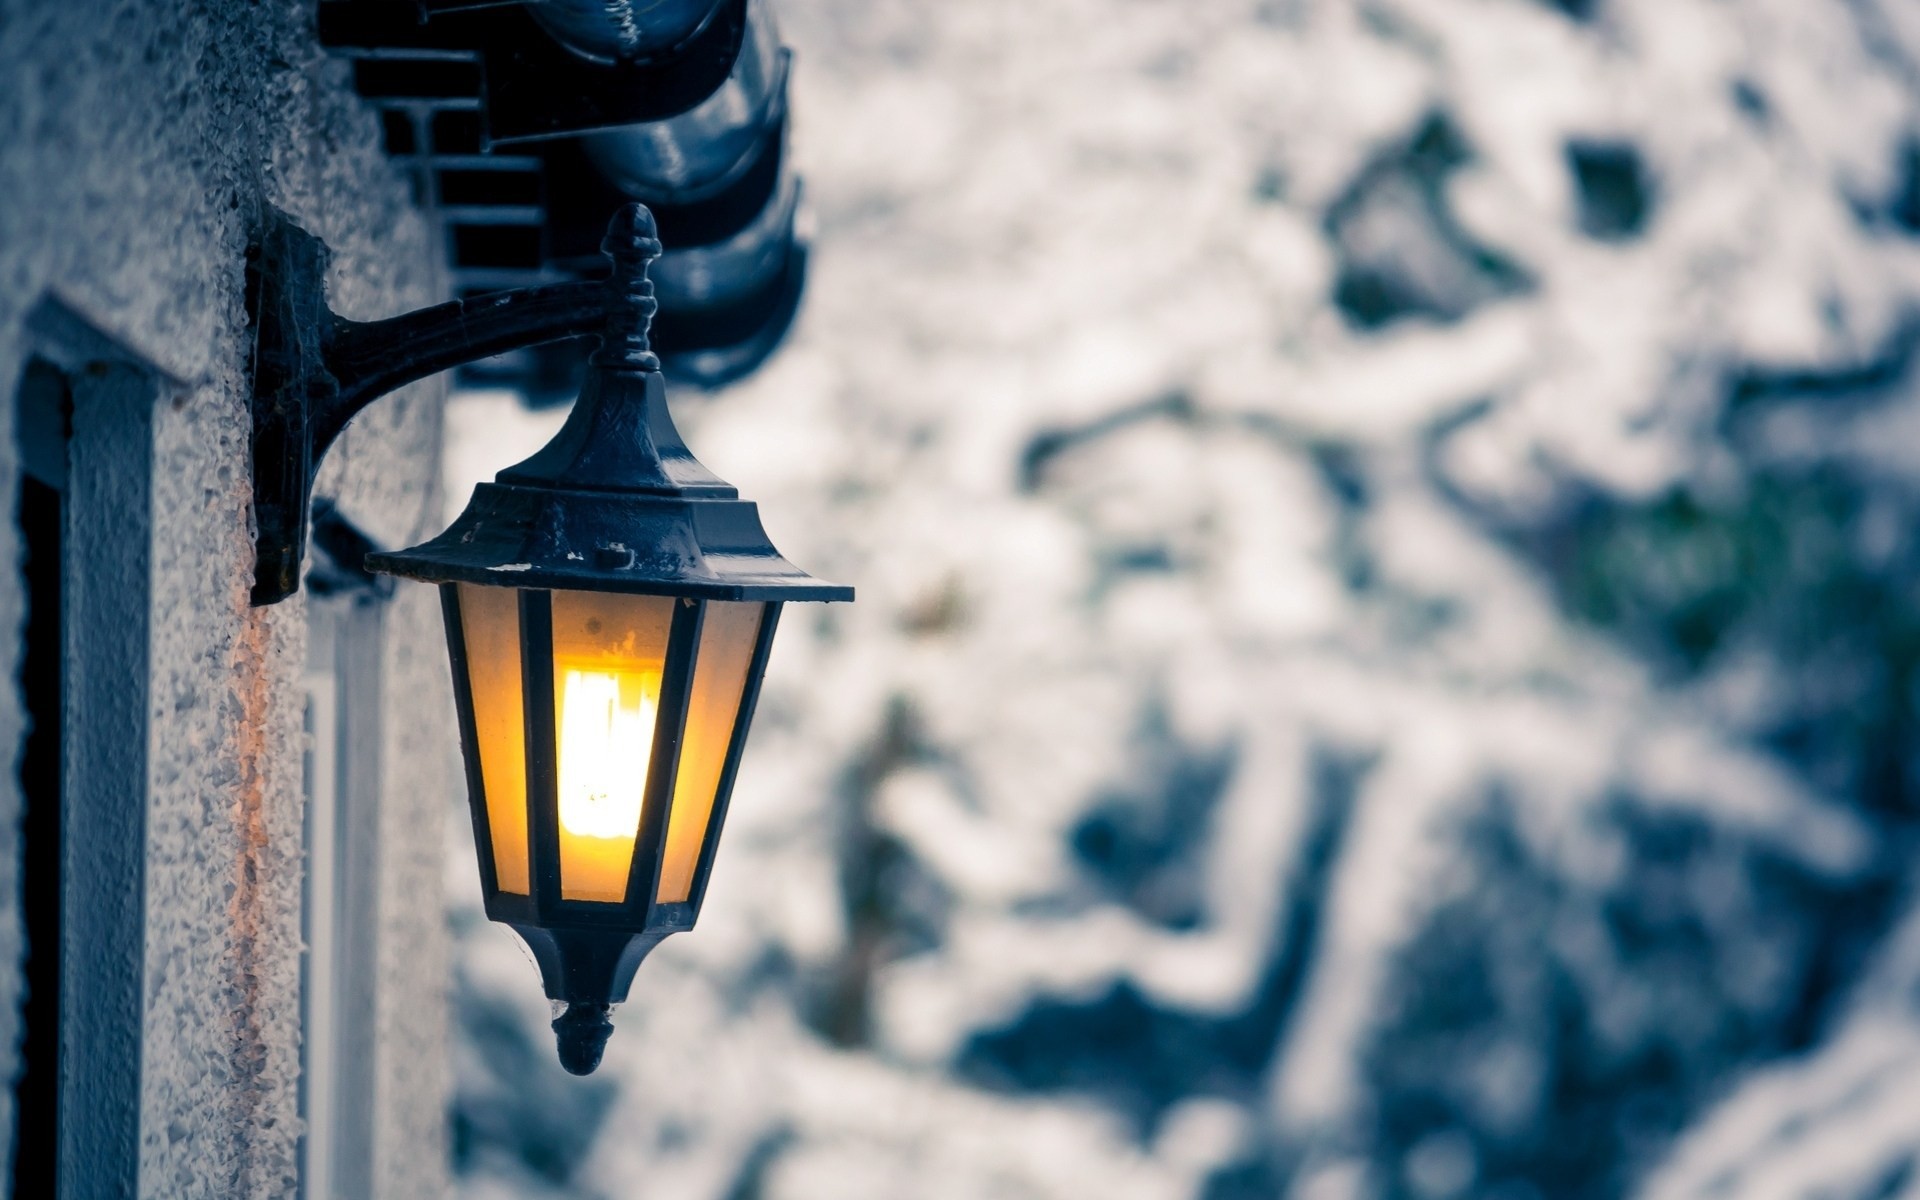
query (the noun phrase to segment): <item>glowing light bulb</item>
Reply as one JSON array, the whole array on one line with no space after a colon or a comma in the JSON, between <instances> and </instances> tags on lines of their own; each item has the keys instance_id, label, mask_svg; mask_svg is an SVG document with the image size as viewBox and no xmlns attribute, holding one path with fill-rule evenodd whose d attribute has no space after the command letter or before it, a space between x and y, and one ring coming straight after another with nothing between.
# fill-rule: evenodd
<instances>
[{"instance_id":1,"label":"glowing light bulb","mask_svg":"<svg viewBox=\"0 0 1920 1200\"><path fill-rule=\"evenodd\" d=\"M654 732L660 682L657 672L563 669L559 723L558 801L564 893L574 898L616 901L623 897L644 798Z\"/></svg>"}]
</instances>

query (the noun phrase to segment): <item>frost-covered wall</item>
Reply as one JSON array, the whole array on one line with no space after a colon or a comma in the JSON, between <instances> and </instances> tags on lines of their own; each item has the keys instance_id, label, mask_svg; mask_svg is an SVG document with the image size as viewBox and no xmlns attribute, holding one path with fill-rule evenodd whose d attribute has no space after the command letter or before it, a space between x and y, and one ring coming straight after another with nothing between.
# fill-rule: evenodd
<instances>
[{"instance_id":1,"label":"frost-covered wall","mask_svg":"<svg viewBox=\"0 0 1920 1200\"><path fill-rule=\"evenodd\" d=\"M638 976L599 1079L574 1084L549 1063L536 976L504 931L468 920L454 1148L474 1196L663 1194L691 1198L1494 1197L1914 1195L1915 961L1905 907L1914 882L1920 401L1912 377L1920 283L1920 25L1907 4L1709 0L1044 0L782 0L795 54L795 146L818 226L800 332L767 370L719 398L674 401L694 451L761 505L774 540L810 572L859 585L858 604L786 619L699 931L657 950ZM474 398L454 426L455 476L490 474L534 442L506 402ZM475 917L466 850L455 853L461 912Z\"/></svg>"},{"instance_id":2,"label":"frost-covered wall","mask_svg":"<svg viewBox=\"0 0 1920 1200\"><path fill-rule=\"evenodd\" d=\"M297 1168L302 856L301 701L295 686L305 654L303 602L250 609L248 328L242 295L244 250L266 204L279 205L335 249L331 302L344 315L369 319L439 299L435 248L403 185L380 156L375 118L352 97L346 66L327 60L311 39L311 4L43 3L9 0L0 9L0 302L0 495L17 492L11 389L40 345L28 317L50 303L75 313L161 379L154 408L149 678L123 681L144 699L148 718L144 997L139 1106L139 1193L153 1196L287 1196ZM444 660L420 649L437 647L432 600L406 595L389 620L387 695L396 697L386 759L385 849L379 882L381 934L380 1045L352 1048L379 1061L377 1167L384 1195L432 1196L443 1180L442 961L437 862L421 861L417 830L437 844L439 759L449 741ZM437 517L434 470L442 394L428 384L378 406L336 448L321 487L377 539L398 544ZM0 777L0 1074L14 1077L19 1026L18 789L11 769ZM19 746L23 720L13 688L0 689L0 746ZM23 593L15 576L0 592L0 628L20 628ZM0 673L13 676L19 651L14 636L0 640ZM18 562L18 534L0 522L0 560ZM0 1099L0 1138L13 1131L11 1095Z\"/></svg>"}]
</instances>

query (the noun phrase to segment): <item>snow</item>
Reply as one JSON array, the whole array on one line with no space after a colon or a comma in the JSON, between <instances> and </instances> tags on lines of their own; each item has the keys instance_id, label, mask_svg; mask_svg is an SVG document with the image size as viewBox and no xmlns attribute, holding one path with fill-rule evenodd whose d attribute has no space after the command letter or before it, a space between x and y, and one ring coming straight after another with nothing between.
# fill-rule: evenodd
<instances>
[{"instance_id":1,"label":"snow","mask_svg":"<svg viewBox=\"0 0 1920 1200\"><path fill-rule=\"evenodd\" d=\"M554 1194L736 1198L1579 1196L1800 1195L1881 1178L1912 1133L1906 1078L1920 1031L1904 1001L1857 1016L1846 998L1919 955L1897 930L1910 785L1886 781L1913 698L1898 691L1916 463L1902 345L1920 293L1920 245L1897 211L1920 94L1920 29L1901 6L1671 0L1394 0L787 2L798 142L816 227L813 271L798 332L767 369L718 397L675 393L676 418L700 458L757 502L775 544L813 574L859 586L857 604L788 615L699 930L655 951L616 1020L593 1137L537 1167L492 1149L467 1161L470 1194L539 1178ZM559 420L474 394L449 417L448 493L525 455ZM535 973L460 884L465 988L512 1005L545 1053ZM576 1095L538 1052L510 1086L475 1052L461 1097ZM1569 154L1600 146L1601 181L1582 190Z\"/></svg>"}]
</instances>

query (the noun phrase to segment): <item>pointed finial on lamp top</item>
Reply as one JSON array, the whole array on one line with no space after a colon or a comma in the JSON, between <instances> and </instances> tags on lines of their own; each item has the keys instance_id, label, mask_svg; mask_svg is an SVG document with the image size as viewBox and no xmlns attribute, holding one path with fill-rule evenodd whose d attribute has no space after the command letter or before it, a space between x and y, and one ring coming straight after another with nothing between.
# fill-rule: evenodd
<instances>
[{"instance_id":1,"label":"pointed finial on lamp top","mask_svg":"<svg viewBox=\"0 0 1920 1200\"><path fill-rule=\"evenodd\" d=\"M651 352L649 338L651 321L658 307L647 269L663 253L654 218L646 206L635 201L619 208L610 223L601 247L614 264L607 283L610 293L607 319L601 334L601 345L589 358L592 366L639 372L655 372L661 368L657 356Z\"/></svg>"},{"instance_id":2,"label":"pointed finial on lamp top","mask_svg":"<svg viewBox=\"0 0 1920 1200\"><path fill-rule=\"evenodd\" d=\"M573 1002L550 1024L556 1035L558 1056L562 1065L569 1073L579 1076L591 1074L600 1064L605 1047L613 1029L609 1016L609 1006L590 1003Z\"/></svg>"}]
</instances>

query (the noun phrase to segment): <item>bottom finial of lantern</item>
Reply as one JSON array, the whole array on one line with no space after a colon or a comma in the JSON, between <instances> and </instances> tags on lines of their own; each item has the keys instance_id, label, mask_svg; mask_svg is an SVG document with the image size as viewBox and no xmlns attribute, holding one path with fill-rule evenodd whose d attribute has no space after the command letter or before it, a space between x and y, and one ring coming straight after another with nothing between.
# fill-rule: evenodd
<instances>
[{"instance_id":1,"label":"bottom finial of lantern","mask_svg":"<svg viewBox=\"0 0 1920 1200\"><path fill-rule=\"evenodd\" d=\"M573 1075L586 1075L596 1070L611 1032L611 1007L625 1001L636 970L649 951L672 933L692 925L687 905L667 905L658 926L635 932L619 929L550 929L516 923L509 924L527 945L539 967L546 993L556 1015L552 1023L561 1064Z\"/></svg>"},{"instance_id":2,"label":"bottom finial of lantern","mask_svg":"<svg viewBox=\"0 0 1920 1200\"><path fill-rule=\"evenodd\" d=\"M562 1065L569 1073L579 1076L591 1074L601 1062L605 1047L613 1029L608 1005L575 1002L567 1005L565 1011L551 1023L557 1042L558 1057Z\"/></svg>"}]
</instances>

